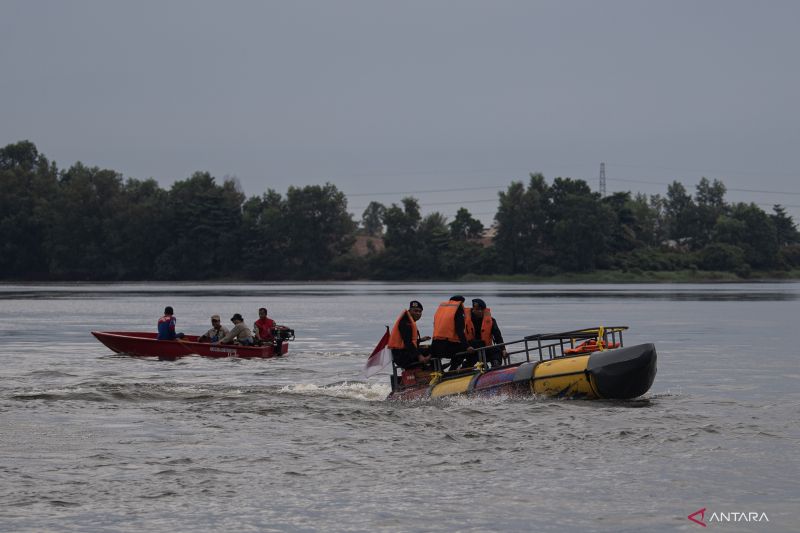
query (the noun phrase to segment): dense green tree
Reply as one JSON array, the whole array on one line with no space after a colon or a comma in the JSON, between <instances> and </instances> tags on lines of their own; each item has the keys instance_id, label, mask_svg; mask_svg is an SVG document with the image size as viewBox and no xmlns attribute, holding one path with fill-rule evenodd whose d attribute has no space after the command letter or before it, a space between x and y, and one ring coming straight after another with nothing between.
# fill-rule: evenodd
<instances>
[{"instance_id":1,"label":"dense green tree","mask_svg":"<svg viewBox=\"0 0 800 533\"><path fill-rule=\"evenodd\" d=\"M371 201L363 213L362 218L362 226L366 235L378 236L383 234L383 219L386 209L384 205L375 201Z\"/></svg>"},{"instance_id":2,"label":"dense green tree","mask_svg":"<svg viewBox=\"0 0 800 533\"><path fill-rule=\"evenodd\" d=\"M505 192L498 192L499 204L495 219L497 226L497 232L494 238L494 244L500 253L506 256L508 261L506 271L513 274L523 270L523 259L527 242L527 235L524 221L526 217L525 187L522 182L512 182Z\"/></svg>"},{"instance_id":3,"label":"dense green tree","mask_svg":"<svg viewBox=\"0 0 800 533\"><path fill-rule=\"evenodd\" d=\"M640 242L642 246L655 247L659 246L666 238L666 231L664 225L664 214L663 199L658 195L654 195L649 198L640 192L627 204L635 220L635 231L636 239Z\"/></svg>"},{"instance_id":4,"label":"dense green tree","mask_svg":"<svg viewBox=\"0 0 800 533\"><path fill-rule=\"evenodd\" d=\"M115 171L96 167L87 167L78 162L61 174L58 198L53 201L53 210L58 223L51 226L47 239L50 261L50 273L57 278L85 280L98 279L119 279L123 273L124 266L113 253L120 245L121 236L111 231L113 218L117 215L115 209L122 191L122 176Z\"/></svg>"},{"instance_id":5,"label":"dense green tree","mask_svg":"<svg viewBox=\"0 0 800 533\"><path fill-rule=\"evenodd\" d=\"M714 229L714 237L716 242L737 246L744 251L744 261L756 269L770 268L779 265L779 250L777 233L774 223L766 213L754 204L737 203L732 207L729 215L724 215L719 218Z\"/></svg>"},{"instance_id":6,"label":"dense green tree","mask_svg":"<svg viewBox=\"0 0 800 533\"><path fill-rule=\"evenodd\" d=\"M711 183L707 178L702 177L699 181L696 187L695 200L697 205L711 208L715 208L721 211L726 207L724 199L727 190L724 184L715 178Z\"/></svg>"},{"instance_id":7,"label":"dense green tree","mask_svg":"<svg viewBox=\"0 0 800 533\"><path fill-rule=\"evenodd\" d=\"M449 225L449 229L451 237L456 240L467 240L480 238L484 229L483 224L478 220L472 217L471 213L465 208L461 207L457 212L455 218Z\"/></svg>"},{"instance_id":8,"label":"dense green tree","mask_svg":"<svg viewBox=\"0 0 800 533\"><path fill-rule=\"evenodd\" d=\"M422 219L417 231L417 239L418 247L416 251L418 270L418 276L425 278L433 278L441 276L443 259L450 241L450 232L445 217L437 212L428 215Z\"/></svg>"},{"instance_id":9,"label":"dense green tree","mask_svg":"<svg viewBox=\"0 0 800 533\"><path fill-rule=\"evenodd\" d=\"M726 215L718 218L714 231L713 238L716 243L721 243L733 245L738 245L745 242L748 237L748 230L746 221L731 215Z\"/></svg>"},{"instance_id":10,"label":"dense green tree","mask_svg":"<svg viewBox=\"0 0 800 533\"><path fill-rule=\"evenodd\" d=\"M129 178L123 185L120 193L112 204L113 216L107 224L108 233L112 236L109 240L109 254L114 257L115 265L114 279L156 279L155 261L163 249L169 246L174 238L166 229L167 199L168 193L159 187L157 182L152 179L142 181Z\"/></svg>"},{"instance_id":11,"label":"dense green tree","mask_svg":"<svg viewBox=\"0 0 800 533\"><path fill-rule=\"evenodd\" d=\"M693 200L681 183L674 181L668 187L666 198L664 202L664 212L668 238L678 243L689 242L693 234L695 207Z\"/></svg>"},{"instance_id":12,"label":"dense green tree","mask_svg":"<svg viewBox=\"0 0 800 533\"><path fill-rule=\"evenodd\" d=\"M551 234L548 227L548 199L549 191L543 176L539 174L531 174L527 189L522 182L512 182L506 191L498 192L499 204L495 219L497 227L494 243L501 258L498 267L504 271L512 273L532 272L548 254L549 246L547 237Z\"/></svg>"},{"instance_id":13,"label":"dense green tree","mask_svg":"<svg viewBox=\"0 0 800 533\"><path fill-rule=\"evenodd\" d=\"M418 278L424 277L422 273L424 267L419 263L422 259L421 245L417 234L422 218L418 201L412 197L402 198L402 207L394 203L385 210L382 221L386 229L384 239L385 251L373 260L372 266L379 276L387 279Z\"/></svg>"},{"instance_id":14,"label":"dense green tree","mask_svg":"<svg viewBox=\"0 0 800 533\"><path fill-rule=\"evenodd\" d=\"M776 238L780 246L787 246L800 243L800 233L797 228L792 219L781 205L773 205L774 214L769 215L776 229Z\"/></svg>"},{"instance_id":15,"label":"dense green tree","mask_svg":"<svg viewBox=\"0 0 800 533\"><path fill-rule=\"evenodd\" d=\"M418 247L419 243L416 242L416 233L422 218L418 201L412 197L402 198L402 208L394 203L386 209L383 215L383 223L386 228L385 237L385 244L387 248L391 248L402 251L413 253Z\"/></svg>"},{"instance_id":16,"label":"dense green tree","mask_svg":"<svg viewBox=\"0 0 800 533\"><path fill-rule=\"evenodd\" d=\"M286 214L292 223L286 225L285 232L289 245L285 252L288 265L291 270L288 274L292 277L324 278L329 272L333 259L348 252L353 243L356 224L347 210L347 200L344 194L334 185L327 183L323 186L289 187L286 199Z\"/></svg>"},{"instance_id":17,"label":"dense green tree","mask_svg":"<svg viewBox=\"0 0 800 533\"><path fill-rule=\"evenodd\" d=\"M616 192L600 200L602 205L612 213L612 224L604 231L610 252L629 251L642 246L645 242L639 237L644 233L644 229L636 215L635 209L637 205L631 197L630 192Z\"/></svg>"},{"instance_id":18,"label":"dense green tree","mask_svg":"<svg viewBox=\"0 0 800 533\"><path fill-rule=\"evenodd\" d=\"M40 154L34 144L28 141L21 141L0 149L0 182L2 189L0 196L0 234L4 235L0 242L0 279L45 279L50 276L49 261L50 252L46 241L49 231L56 223L53 203L58 196L58 172L54 164L50 163L45 156Z\"/></svg>"},{"instance_id":19,"label":"dense green tree","mask_svg":"<svg viewBox=\"0 0 800 533\"><path fill-rule=\"evenodd\" d=\"M272 189L269 190L260 197L255 196L248 199L242 206L243 246L241 258L241 268L244 274L251 278L262 279L270 279L281 278L287 270L287 264L286 260L289 243L287 235L287 226L290 222L287 212L287 206L281 195Z\"/></svg>"},{"instance_id":20,"label":"dense green tree","mask_svg":"<svg viewBox=\"0 0 800 533\"><path fill-rule=\"evenodd\" d=\"M585 181L568 178L556 178L550 188L549 195L551 199L549 206L553 246L556 256L556 263L559 268L570 271L589 271L594 269L608 249L608 237L607 230L614 225L614 214L610 207L601 204L599 194L593 193Z\"/></svg>"},{"instance_id":21,"label":"dense green tree","mask_svg":"<svg viewBox=\"0 0 800 533\"><path fill-rule=\"evenodd\" d=\"M27 140L23 140L16 143L10 144L0 149L0 170L11 170L16 169L29 172L33 172L37 166L39 166L42 160L35 144Z\"/></svg>"},{"instance_id":22,"label":"dense green tree","mask_svg":"<svg viewBox=\"0 0 800 533\"><path fill-rule=\"evenodd\" d=\"M458 239L450 239L447 247L441 256L439 270L440 276L449 279L457 279L467 274L491 274L497 272L497 260L494 247L485 247L478 242Z\"/></svg>"},{"instance_id":23,"label":"dense green tree","mask_svg":"<svg viewBox=\"0 0 800 533\"><path fill-rule=\"evenodd\" d=\"M499 194L494 241L486 248L479 240L484 226L462 207L450 224L439 212L422 217L420 203L412 197L387 207L372 201L363 215L361 234L382 238L385 249L359 258L352 246L358 226L347 211L347 199L334 185L290 187L285 197L273 190L245 200L234 177L219 184L206 172L199 172L165 190L153 180L126 180L112 170L75 164L62 172L27 140L0 148L0 233L0 279L67 279L96 280L249 278L254 279L352 279L360 276L394 279L456 279L466 274L503 272L549 274L561 271L589 271L598 267L629 270L670 270L697 268L734 271L745 277L752 271L800 267L800 232L784 208L776 205L770 215L753 204L726 205L723 182L701 178L693 198L679 182L670 183L665 197L617 192L601 199L584 181L557 177L550 186L541 174L531 174L528 184L513 182Z\"/></svg>"},{"instance_id":24,"label":"dense green tree","mask_svg":"<svg viewBox=\"0 0 800 533\"><path fill-rule=\"evenodd\" d=\"M699 266L704 270L727 271L736 271L740 269L745 265L744 252L740 247L734 245L722 243L714 243L705 247L700 253Z\"/></svg>"},{"instance_id":25,"label":"dense green tree","mask_svg":"<svg viewBox=\"0 0 800 533\"><path fill-rule=\"evenodd\" d=\"M795 269L800 268L800 244L791 244L781 248L780 253L780 260L785 268L793 268Z\"/></svg>"},{"instance_id":26,"label":"dense green tree","mask_svg":"<svg viewBox=\"0 0 800 533\"><path fill-rule=\"evenodd\" d=\"M724 200L726 189L723 183L715 179L713 183L703 176L696 187L694 213L692 219L693 223L691 233L693 247L698 249L712 242L712 233L718 218L727 213L727 206Z\"/></svg>"},{"instance_id":27,"label":"dense green tree","mask_svg":"<svg viewBox=\"0 0 800 533\"><path fill-rule=\"evenodd\" d=\"M241 205L244 198L233 180L227 180L221 185L215 184L215 178L206 172L195 172L190 178L175 182L169 192L163 230L171 239L155 260L155 272L158 279L205 279L222 277L238 264L242 249L241 220Z\"/></svg>"}]
</instances>

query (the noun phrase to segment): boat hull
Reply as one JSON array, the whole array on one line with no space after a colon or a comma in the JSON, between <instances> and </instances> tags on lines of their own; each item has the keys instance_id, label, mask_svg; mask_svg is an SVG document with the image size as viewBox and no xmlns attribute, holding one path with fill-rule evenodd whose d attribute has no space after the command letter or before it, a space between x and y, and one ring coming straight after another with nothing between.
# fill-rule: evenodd
<instances>
[{"instance_id":1,"label":"boat hull","mask_svg":"<svg viewBox=\"0 0 800 533\"><path fill-rule=\"evenodd\" d=\"M178 340L157 340L157 333L141 332L91 332L97 339L114 352L143 357L158 357L162 359L175 359L191 355L215 358L229 357L252 358L268 358L288 354L288 343L281 343L279 355L277 347L271 344L259 346L225 345L197 342L197 336L188 336Z\"/></svg>"},{"instance_id":2,"label":"boat hull","mask_svg":"<svg viewBox=\"0 0 800 533\"><path fill-rule=\"evenodd\" d=\"M396 390L390 394L389 399L406 400L468 394L492 395L499 394L524 395L594 399L631 399L645 394L651 387L656 375L657 354L653 343L579 355L560 357L543 361L530 361L490 370L482 373L478 371L448 377L432 385L428 382Z\"/></svg>"}]
</instances>

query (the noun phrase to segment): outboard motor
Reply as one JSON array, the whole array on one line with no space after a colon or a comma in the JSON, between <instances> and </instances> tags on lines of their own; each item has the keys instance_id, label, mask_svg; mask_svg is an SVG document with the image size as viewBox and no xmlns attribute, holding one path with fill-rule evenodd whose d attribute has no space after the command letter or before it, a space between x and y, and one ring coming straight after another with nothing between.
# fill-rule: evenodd
<instances>
[{"instance_id":1,"label":"outboard motor","mask_svg":"<svg viewBox=\"0 0 800 533\"><path fill-rule=\"evenodd\" d=\"M272 331L275 339L283 341L283 342L295 340L295 335L294 330L285 326L276 326Z\"/></svg>"},{"instance_id":2,"label":"outboard motor","mask_svg":"<svg viewBox=\"0 0 800 533\"><path fill-rule=\"evenodd\" d=\"M275 354L278 356L282 355L282 343L295 340L295 335L294 330L285 326L278 325L272 329L274 341L275 349Z\"/></svg>"}]
</instances>

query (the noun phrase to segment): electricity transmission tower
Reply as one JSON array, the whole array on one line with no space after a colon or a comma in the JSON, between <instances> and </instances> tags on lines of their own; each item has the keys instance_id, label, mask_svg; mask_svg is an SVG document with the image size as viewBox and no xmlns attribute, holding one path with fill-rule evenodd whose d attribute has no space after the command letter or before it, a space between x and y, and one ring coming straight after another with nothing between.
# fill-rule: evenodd
<instances>
[{"instance_id":1,"label":"electricity transmission tower","mask_svg":"<svg viewBox=\"0 0 800 533\"><path fill-rule=\"evenodd\" d=\"M606 184L605 163L601 162L600 166L599 185L599 190L601 197L606 197Z\"/></svg>"}]
</instances>

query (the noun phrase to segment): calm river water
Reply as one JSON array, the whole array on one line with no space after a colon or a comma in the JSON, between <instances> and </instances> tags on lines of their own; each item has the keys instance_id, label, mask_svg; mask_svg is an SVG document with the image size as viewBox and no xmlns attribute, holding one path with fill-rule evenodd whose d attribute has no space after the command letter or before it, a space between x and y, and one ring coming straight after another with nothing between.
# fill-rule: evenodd
<instances>
[{"instance_id":1,"label":"calm river water","mask_svg":"<svg viewBox=\"0 0 800 533\"><path fill-rule=\"evenodd\" d=\"M800 531L800 451L799 284L642 285L415 284L349 283L345 284L165 285L156 284L0 285L0 531L493 531L702 531L686 516L704 507L709 528L727 531ZM624 402L496 398L471 398L404 404L383 402L390 389L385 373L362 383L359 376L365 358L410 298L423 301L422 335L429 334L436 303L453 293L486 299L508 340L528 334L602 325L631 325L626 344L656 343L659 369L653 388L642 400ZM271 316L297 330L288 357L271 360L211 360L194 357L172 362L115 355L89 335L90 330L153 330L165 304L175 307L179 330L197 334L207 329L208 315L242 313L250 324L260 306L268 306ZM708 522L713 513L763 512L770 522Z\"/></svg>"}]
</instances>

